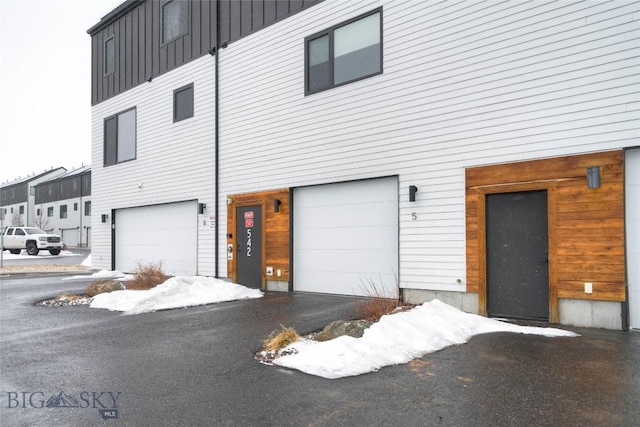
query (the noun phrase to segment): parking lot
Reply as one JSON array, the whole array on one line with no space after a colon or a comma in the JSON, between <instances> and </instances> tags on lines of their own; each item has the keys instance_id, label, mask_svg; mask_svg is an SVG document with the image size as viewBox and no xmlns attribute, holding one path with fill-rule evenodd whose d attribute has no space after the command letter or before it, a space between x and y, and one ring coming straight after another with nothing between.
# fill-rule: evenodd
<instances>
[{"instance_id":1,"label":"parking lot","mask_svg":"<svg viewBox=\"0 0 640 427\"><path fill-rule=\"evenodd\" d=\"M363 425L636 425L640 419L640 377L640 333L570 328L582 335L577 338L550 338L503 333L476 336L467 344L448 348L404 365L388 367L371 374L331 380L258 363L253 357L265 337L280 325L293 326L302 334L320 329L332 320L348 318L353 312L354 298L300 293L271 293L262 298L128 316L84 306L52 308L34 306L34 302L64 291L82 291L88 280L65 281L59 276L22 275L2 278L0 285L2 394L1 417L6 425ZM59 402L71 397L79 404L75 407L45 407L48 400Z\"/></svg>"}]
</instances>

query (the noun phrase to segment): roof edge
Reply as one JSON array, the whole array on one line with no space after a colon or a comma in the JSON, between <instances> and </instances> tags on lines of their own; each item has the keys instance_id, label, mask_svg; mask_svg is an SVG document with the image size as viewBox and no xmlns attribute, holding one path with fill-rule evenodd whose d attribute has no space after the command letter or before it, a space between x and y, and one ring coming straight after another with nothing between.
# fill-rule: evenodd
<instances>
[{"instance_id":1,"label":"roof edge","mask_svg":"<svg viewBox=\"0 0 640 427\"><path fill-rule=\"evenodd\" d=\"M110 24L115 21L130 10L134 8L140 4L144 2L144 0L125 0L125 1L106 15L102 17L100 21L96 24L87 30L87 33L92 36L96 34L96 33Z\"/></svg>"}]
</instances>

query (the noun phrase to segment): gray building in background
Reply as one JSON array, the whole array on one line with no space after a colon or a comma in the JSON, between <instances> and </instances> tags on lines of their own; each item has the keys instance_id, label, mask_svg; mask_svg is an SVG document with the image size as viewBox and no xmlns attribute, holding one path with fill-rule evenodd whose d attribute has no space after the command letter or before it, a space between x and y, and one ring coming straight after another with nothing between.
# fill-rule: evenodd
<instances>
[{"instance_id":1,"label":"gray building in background","mask_svg":"<svg viewBox=\"0 0 640 427\"><path fill-rule=\"evenodd\" d=\"M29 176L5 183L0 186L0 206L4 215L4 225L18 225L31 226L35 225L35 200L36 186L41 183L64 175L68 171L63 167L57 167L39 174L34 174Z\"/></svg>"},{"instance_id":2,"label":"gray building in background","mask_svg":"<svg viewBox=\"0 0 640 427\"><path fill-rule=\"evenodd\" d=\"M61 235L64 243L69 247L90 247L91 237L91 169L89 165L70 171L52 180L42 182L35 187L35 224L45 231Z\"/></svg>"}]
</instances>

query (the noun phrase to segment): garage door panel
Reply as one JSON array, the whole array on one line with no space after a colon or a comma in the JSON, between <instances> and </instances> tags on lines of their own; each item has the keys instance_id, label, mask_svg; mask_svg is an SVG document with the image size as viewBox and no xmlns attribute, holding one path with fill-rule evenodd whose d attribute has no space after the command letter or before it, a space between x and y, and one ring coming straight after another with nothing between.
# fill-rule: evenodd
<instances>
[{"instance_id":1,"label":"garage door panel","mask_svg":"<svg viewBox=\"0 0 640 427\"><path fill-rule=\"evenodd\" d=\"M397 237L397 226L385 226L383 227L355 227L348 229L344 227L321 229L319 228L298 230L300 241L298 248L302 250L309 249L334 249L336 241L342 239L345 233L350 233L351 239L342 242L341 249L354 249L366 247L366 248L379 249L395 248L393 242Z\"/></svg>"},{"instance_id":2,"label":"garage door panel","mask_svg":"<svg viewBox=\"0 0 640 427\"><path fill-rule=\"evenodd\" d=\"M320 228L321 224L332 223L339 224L340 227L376 226L387 224L390 210L397 209L397 201L383 201L385 202L351 204L338 206L334 205L327 205L305 208L299 210L300 221L299 226L302 228ZM320 223L317 220L318 216L324 220ZM355 212L362 212L366 214L357 215Z\"/></svg>"},{"instance_id":3,"label":"garage door panel","mask_svg":"<svg viewBox=\"0 0 640 427\"><path fill-rule=\"evenodd\" d=\"M161 263L164 271L168 274L175 275L195 275L197 271L197 211L196 202L182 202L163 205L124 209L116 211L116 269L126 272L134 271L138 264Z\"/></svg>"},{"instance_id":4,"label":"garage door panel","mask_svg":"<svg viewBox=\"0 0 640 427\"><path fill-rule=\"evenodd\" d=\"M363 275L355 273L343 272L335 273L337 272L315 271L306 282L304 286L295 290L306 292L315 292L336 294L362 296L371 296L371 282L379 291L378 295L386 297L397 297L395 277L391 274L383 275ZM339 283L339 288L335 285Z\"/></svg>"},{"instance_id":5,"label":"garage door panel","mask_svg":"<svg viewBox=\"0 0 640 427\"><path fill-rule=\"evenodd\" d=\"M394 259L397 255L396 250L365 250L360 248L355 250L344 250L340 251L330 250L309 250L297 252L300 261L296 260L296 268L299 272L304 271L328 271L351 272L365 275L370 274L383 274L392 273L395 266ZM318 257L322 258L322 262L318 262Z\"/></svg>"},{"instance_id":6,"label":"garage door panel","mask_svg":"<svg viewBox=\"0 0 640 427\"><path fill-rule=\"evenodd\" d=\"M293 219L294 227L294 289L304 291L332 293L350 295L368 295L362 283L375 282L388 295L395 294L398 257L398 192L397 177L294 189Z\"/></svg>"},{"instance_id":7,"label":"garage door panel","mask_svg":"<svg viewBox=\"0 0 640 427\"><path fill-rule=\"evenodd\" d=\"M62 242L69 247L77 247L78 245L78 230L76 229L69 229L65 230L62 230Z\"/></svg>"}]
</instances>

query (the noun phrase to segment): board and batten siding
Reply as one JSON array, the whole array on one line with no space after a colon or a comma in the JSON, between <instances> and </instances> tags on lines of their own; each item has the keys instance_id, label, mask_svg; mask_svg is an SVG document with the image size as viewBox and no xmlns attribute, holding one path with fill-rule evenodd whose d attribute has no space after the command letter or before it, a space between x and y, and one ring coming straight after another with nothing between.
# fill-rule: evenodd
<instances>
[{"instance_id":1,"label":"board and batten siding","mask_svg":"<svg viewBox=\"0 0 640 427\"><path fill-rule=\"evenodd\" d=\"M199 274L213 275L215 266L214 257L215 232L210 223L210 216L214 213L215 165L215 125L213 57L206 56L159 77L150 82L94 106L92 110L92 173L93 177L92 236L93 253L92 260L94 268L111 268L111 225L101 223L101 215L109 213L109 223L113 209L144 206L195 200L208 206L205 214L199 216L198 234ZM136 159L103 168L103 146L104 118L136 106L137 144ZM194 83L194 117L173 123L173 91L190 83Z\"/></svg>"},{"instance_id":2,"label":"board and batten siding","mask_svg":"<svg viewBox=\"0 0 640 427\"><path fill-rule=\"evenodd\" d=\"M220 83L221 195L395 175L399 175L400 281L401 287L465 292L465 167L563 156L640 145L638 113L639 29L640 8L638 2L483 2L351 1L329 0L241 40L220 51ZM382 6L383 22L383 74L304 97L304 38L369 11ZM418 186L417 202L408 202L408 186Z\"/></svg>"}]
</instances>

